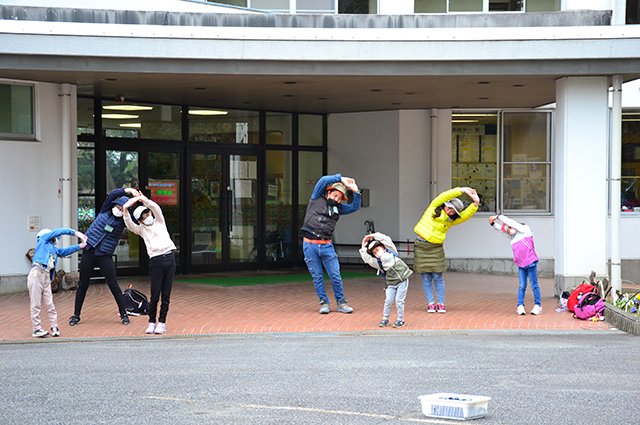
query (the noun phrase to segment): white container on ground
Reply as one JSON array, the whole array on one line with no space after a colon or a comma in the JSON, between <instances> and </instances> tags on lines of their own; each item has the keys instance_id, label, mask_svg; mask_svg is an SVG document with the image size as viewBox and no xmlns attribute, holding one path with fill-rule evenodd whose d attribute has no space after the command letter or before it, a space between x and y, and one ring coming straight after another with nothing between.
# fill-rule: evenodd
<instances>
[{"instance_id":1,"label":"white container on ground","mask_svg":"<svg viewBox=\"0 0 640 425\"><path fill-rule=\"evenodd\" d=\"M423 395L418 397L422 404L422 408L423 414L430 417L434 417L451 419L468 420L485 417L487 413L488 403L491 397L473 395L449 393L434 393L436 394Z\"/></svg>"}]
</instances>

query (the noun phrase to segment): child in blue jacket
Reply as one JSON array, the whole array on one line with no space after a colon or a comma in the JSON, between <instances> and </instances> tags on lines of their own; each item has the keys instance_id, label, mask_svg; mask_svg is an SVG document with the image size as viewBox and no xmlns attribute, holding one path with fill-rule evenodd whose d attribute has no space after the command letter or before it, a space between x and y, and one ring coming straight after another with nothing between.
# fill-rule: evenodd
<instances>
[{"instance_id":1,"label":"child in blue jacket","mask_svg":"<svg viewBox=\"0 0 640 425\"><path fill-rule=\"evenodd\" d=\"M534 296L534 306L530 314L537 315L542 314L541 301L541 295L537 277L537 271L538 257L535 251L532 229L523 223L518 222L503 215L494 216L489 217L490 225L505 236L511 239L511 244L514 256L514 261L519 268L519 285L517 314L522 315L526 314L524 303L525 294L527 285L527 276L529 279Z\"/></svg>"},{"instance_id":2,"label":"child in blue jacket","mask_svg":"<svg viewBox=\"0 0 640 425\"><path fill-rule=\"evenodd\" d=\"M74 253L86 245L86 236L80 232L67 228L59 228L54 230L44 229L37 234L37 244L32 262L32 267L29 273L27 282L30 298L30 310L33 327L33 337L44 337L49 333L41 328L40 312L43 301L47 312L51 328L51 334L55 337L60 336L57 320L57 315L53 301L51 282L54 276L58 257L64 257ZM74 235L82 239L82 243L66 248L59 248L55 246L60 235Z\"/></svg>"}]
</instances>

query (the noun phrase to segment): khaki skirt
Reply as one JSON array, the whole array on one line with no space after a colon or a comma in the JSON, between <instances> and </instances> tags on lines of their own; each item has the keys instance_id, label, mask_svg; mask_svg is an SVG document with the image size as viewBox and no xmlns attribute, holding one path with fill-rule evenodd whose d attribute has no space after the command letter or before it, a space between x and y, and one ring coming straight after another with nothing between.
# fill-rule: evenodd
<instances>
[{"instance_id":1,"label":"khaki skirt","mask_svg":"<svg viewBox=\"0 0 640 425\"><path fill-rule=\"evenodd\" d=\"M416 239L414 245L415 252L414 255L414 271L418 273L441 273L446 271L446 259L443 244L436 244Z\"/></svg>"}]
</instances>

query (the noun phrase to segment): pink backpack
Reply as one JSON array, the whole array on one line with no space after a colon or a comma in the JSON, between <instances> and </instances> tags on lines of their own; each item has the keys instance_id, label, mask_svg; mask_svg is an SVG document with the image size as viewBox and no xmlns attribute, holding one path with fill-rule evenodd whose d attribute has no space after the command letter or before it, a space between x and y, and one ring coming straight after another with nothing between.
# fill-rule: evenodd
<instances>
[{"instance_id":1,"label":"pink backpack","mask_svg":"<svg viewBox=\"0 0 640 425\"><path fill-rule=\"evenodd\" d=\"M583 320L587 320L595 316L602 317L604 312L604 308L605 308L603 299L599 295L594 292L588 292L581 297L575 307L574 316Z\"/></svg>"}]
</instances>

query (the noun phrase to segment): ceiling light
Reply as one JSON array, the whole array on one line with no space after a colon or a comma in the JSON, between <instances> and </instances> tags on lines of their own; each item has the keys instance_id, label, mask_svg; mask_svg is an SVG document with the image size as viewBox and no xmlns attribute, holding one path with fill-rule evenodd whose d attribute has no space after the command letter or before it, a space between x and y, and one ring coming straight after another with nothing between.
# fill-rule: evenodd
<instances>
[{"instance_id":1,"label":"ceiling light","mask_svg":"<svg viewBox=\"0 0 640 425\"><path fill-rule=\"evenodd\" d=\"M118 125L121 127L132 128L141 128L141 123L123 123Z\"/></svg>"},{"instance_id":2,"label":"ceiling light","mask_svg":"<svg viewBox=\"0 0 640 425\"><path fill-rule=\"evenodd\" d=\"M146 111L151 110L154 108L150 106L132 105L106 105L102 108L108 110L133 111Z\"/></svg>"},{"instance_id":3,"label":"ceiling light","mask_svg":"<svg viewBox=\"0 0 640 425\"><path fill-rule=\"evenodd\" d=\"M212 116L217 115L227 115L229 111L213 110L205 110L200 109L196 110L189 110L189 114L192 115Z\"/></svg>"},{"instance_id":4,"label":"ceiling light","mask_svg":"<svg viewBox=\"0 0 640 425\"><path fill-rule=\"evenodd\" d=\"M640 118L625 118L621 120L624 122L640 122Z\"/></svg>"},{"instance_id":5,"label":"ceiling light","mask_svg":"<svg viewBox=\"0 0 640 425\"><path fill-rule=\"evenodd\" d=\"M107 119L135 119L139 118L139 115L116 114L115 114L102 114L102 118Z\"/></svg>"},{"instance_id":6,"label":"ceiling light","mask_svg":"<svg viewBox=\"0 0 640 425\"><path fill-rule=\"evenodd\" d=\"M451 115L457 117L479 117L490 116L497 117L497 114L492 114L472 113L455 113Z\"/></svg>"},{"instance_id":7,"label":"ceiling light","mask_svg":"<svg viewBox=\"0 0 640 425\"><path fill-rule=\"evenodd\" d=\"M462 119L464 120L451 120L452 123L477 123L480 121L478 120Z\"/></svg>"}]
</instances>

